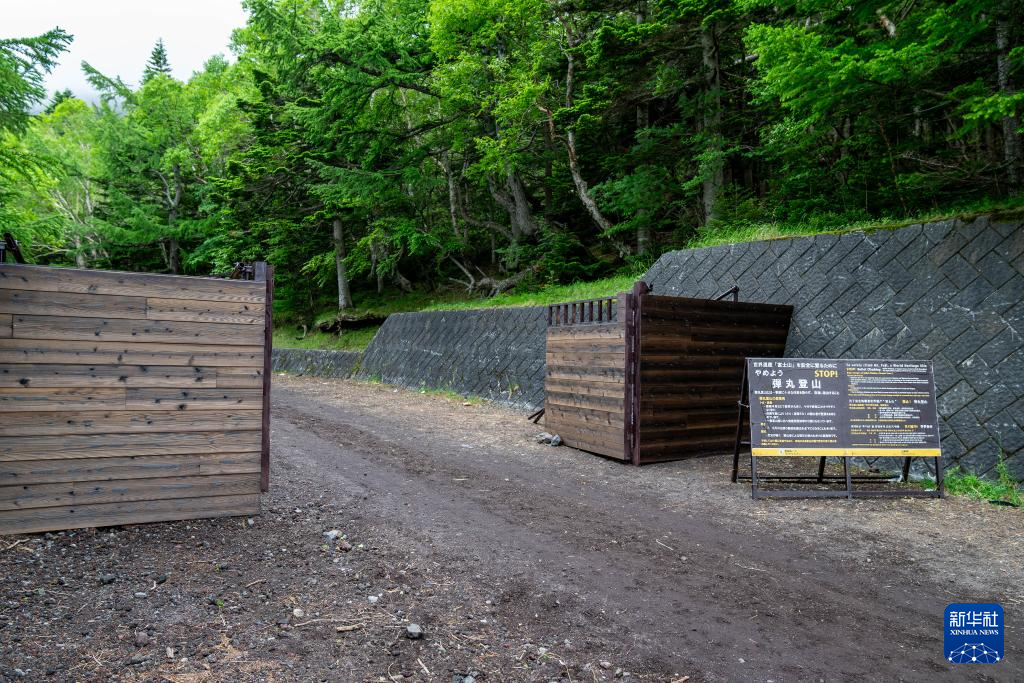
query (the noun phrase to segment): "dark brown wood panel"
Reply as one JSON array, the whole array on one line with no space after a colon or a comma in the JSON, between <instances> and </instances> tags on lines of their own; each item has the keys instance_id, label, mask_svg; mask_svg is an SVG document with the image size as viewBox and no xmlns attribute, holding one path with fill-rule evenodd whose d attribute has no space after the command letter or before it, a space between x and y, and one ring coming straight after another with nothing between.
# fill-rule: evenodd
<instances>
[{"instance_id":1,"label":"dark brown wood panel","mask_svg":"<svg viewBox=\"0 0 1024 683\"><path fill-rule=\"evenodd\" d=\"M12 336L12 314L0 314L0 338L8 337Z\"/></svg>"},{"instance_id":2,"label":"dark brown wood panel","mask_svg":"<svg viewBox=\"0 0 1024 683\"><path fill-rule=\"evenodd\" d=\"M744 359L749 356L777 357L784 354L792 307L739 302L702 300L646 295L640 298L640 351L638 361L638 464L667 460L728 450L735 438L736 419Z\"/></svg>"}]
</instances>

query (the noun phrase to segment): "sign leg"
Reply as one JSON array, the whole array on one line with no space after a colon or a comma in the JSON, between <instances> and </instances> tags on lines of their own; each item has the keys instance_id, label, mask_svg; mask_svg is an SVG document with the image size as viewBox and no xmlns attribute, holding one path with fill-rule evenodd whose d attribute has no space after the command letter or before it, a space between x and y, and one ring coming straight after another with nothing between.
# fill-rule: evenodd
<instances>
[{"instance_id":1,"label":"sign leg","mask_svg":"<svg viewBox=\"0 0 1024 683\"><path fill-rule=\"evenodd\" d=\"M826 457L821 457L819 461L817 477L818 484L823 482L824 472L826 464Z\"/></svg>"},{"instance_id":2,"label":"sign leg","mask_svg":"<svg viewBox=\"0 0 1024 683\"><path fill-rule=\"evenodd\" d=\"M747 372L745 363L742 377L740 394L737 407L738 411L737 423L734 452L732 475L731 479L732 483L737 483L738 479L738 468L742 439L743 414L745 406L744 401L747 391Z\"/></svg>"},{"instance_id":3,"label":"sign leg","mask_svg":"<svg viewBox=\"0 0 1024 683\"><path fill-rule=\"evenodd\" d=\"M853 490L851 474L849 464L849 457L844 456L843 459L845 479L846 479L847 495L848 499L853 500Z\"/></svg>"},{"instance_id":4,"label":"sign leg","mask_svg":"<svg viewBox=\"0 0 1024 683\"><path fill-rule=\"evenodd\" d=\"M751 485L752 497L756 499L758 490L757 464L757 458L751 453Z\"/></svg>"},{"instance_id":5,"label":"sign leg","mask_svg":"<svg viewBox=\"0 0 1024 683\"><path fill-rule=\"evenodd\" d=\"M936 476L936 488L939 498L944 498L944 478L942 460L941 456L935 458Z\"/></svg>"},{"instance_id":6,"label":"sign leg","mask_svg":"<svg viewBox=\"0 0 1024 683\"><path fill-rule=\"evenodd\" d=\"M907 483L909 481L909 477L911 462L911 457L906 457L903 464L902 473L902 479L903 483Z\"/></svg>"}]
</instances>

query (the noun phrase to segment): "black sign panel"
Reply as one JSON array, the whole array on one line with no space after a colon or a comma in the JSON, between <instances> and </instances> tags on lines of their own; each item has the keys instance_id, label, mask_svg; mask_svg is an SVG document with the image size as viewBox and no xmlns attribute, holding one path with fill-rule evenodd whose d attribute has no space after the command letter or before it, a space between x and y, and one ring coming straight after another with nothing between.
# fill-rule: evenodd
<instances>
[{"instance_id":1,"label":"black sign panel","mask_svg":"<svg viewBox=\"0 0 1024 683\"><path fill-rule=\"evenodd\" d=\"M937 457L941 456L934 384L931 363L927 361L855 360L753 358L747 360L752 452L754 456L794 456Z\"/></svg>"}]
</instances>

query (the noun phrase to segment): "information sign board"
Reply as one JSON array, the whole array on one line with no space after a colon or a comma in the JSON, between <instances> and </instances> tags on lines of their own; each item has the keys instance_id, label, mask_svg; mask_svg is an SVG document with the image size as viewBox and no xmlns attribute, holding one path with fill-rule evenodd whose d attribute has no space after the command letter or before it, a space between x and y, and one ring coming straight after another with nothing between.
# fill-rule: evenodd
<instances>
[{"instance_id":1,"label":"information sign board","mask_svg":"<svg viewBox=\"0 0 1024 683\"><path fill-rule=\"evenodd\" d=\"M929 361L847 360L753 358L747 360L752 454L758 456L940 457L941 453L932 368Z\"/></svg>"}]
</instances>

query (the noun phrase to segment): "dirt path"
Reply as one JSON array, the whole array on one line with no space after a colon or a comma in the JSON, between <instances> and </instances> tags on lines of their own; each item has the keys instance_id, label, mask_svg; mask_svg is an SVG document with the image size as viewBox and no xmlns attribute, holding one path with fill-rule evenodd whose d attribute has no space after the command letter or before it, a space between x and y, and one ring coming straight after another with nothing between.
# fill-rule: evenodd
<instances>
[{"instance_id":1,"label":"dirt path","mask_svg":"<svg viewBox=\"0 0 1024 683\"><path fill-rule=\"evenodd\" d=\"M0 620L0 679L18 669L29 678L81 680L292 680L587 681L614 680L689 681L1020 680L1024 677L1021 614L1024 609L1024 514L966 500L751 501L748 489L726 483L726 457L634 469L565 448L538 445L529 438L539 430L514 412L386 387L338 381L275 377L272 492L260 518L153 525L35 537L0 555L5 612ZM942 609L956 601L999 601L1008 613L1007 656L998 666L950 666L942 659ZM410 620L424 628L422 640L405 637ZM348 541L325 542L323 531L343 531ZM96 579L106 571L117 576L110 584Z\"/></svg>"}]
</instances>

